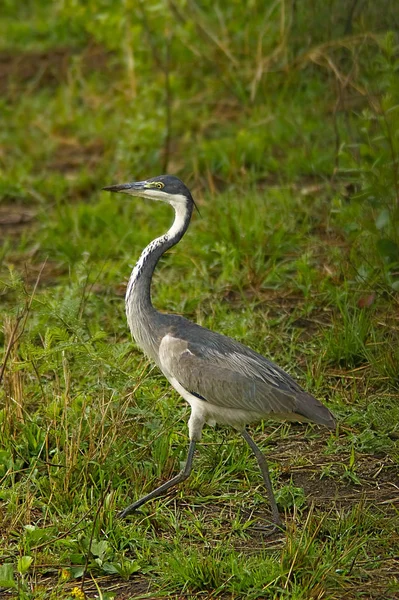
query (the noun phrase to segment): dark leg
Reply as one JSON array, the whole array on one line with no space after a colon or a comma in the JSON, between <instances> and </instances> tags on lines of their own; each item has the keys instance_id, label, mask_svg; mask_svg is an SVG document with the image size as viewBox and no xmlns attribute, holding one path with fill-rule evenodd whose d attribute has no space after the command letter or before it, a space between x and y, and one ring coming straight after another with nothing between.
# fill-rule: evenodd
<instances>
[{"instance_id":1,"label":"dark leg","mask_svg":"<svg viewBox=\"0 0 399 600\"><path fill-rule=\"evenodd\" d=\"M267 490L269 501L271 507L272 515L273 522L279 527L283 527L283 524L279 514L278 509L274 495L270 478L267 462L263 454L253 440L246 430L240 432L252 450L256 458L264 480L265 485Z\"/></svg>"},{"instance_id":2,"label":"dark leg","mask_svg":"<svg viewBox=\"0 0 399 600\"><path fill-rule=\"evenodd\" d=\"M172 487L180 483L188 478L192 469L192 465L196 444L197 443L191 439L186 463L182 471L176 476L163 484L145 496L135 502L119 513L117 514L118 518L123 518L136 510L148 501L162 494Z\"/></svg>"}]
</instances>

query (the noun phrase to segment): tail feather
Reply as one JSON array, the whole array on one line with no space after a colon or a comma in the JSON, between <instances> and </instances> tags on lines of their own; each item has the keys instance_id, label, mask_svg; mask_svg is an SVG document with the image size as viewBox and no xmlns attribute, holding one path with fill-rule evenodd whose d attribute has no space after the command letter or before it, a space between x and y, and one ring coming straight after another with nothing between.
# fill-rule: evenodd
<instances>
[{"instance_id":1,"label":"tail feather","mask_svg":"<svg viewBox=\"0 0 399 600\"><path fill-rule=\"evenodd\" d=\"M311 395L306 393L296 395L295 412L308 420L317 424L323 425L331 429L335 429L336 423L335 418L328 408L326 407L319 401Z\"/></svg>"}]
</instances>

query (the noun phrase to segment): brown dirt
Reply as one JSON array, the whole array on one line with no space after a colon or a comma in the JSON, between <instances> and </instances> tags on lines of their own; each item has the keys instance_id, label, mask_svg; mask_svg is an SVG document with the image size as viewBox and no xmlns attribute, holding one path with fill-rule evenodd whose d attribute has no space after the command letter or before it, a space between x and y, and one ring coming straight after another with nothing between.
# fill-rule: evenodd
<instances>
[{"instance_id":1,"label":"brown dirt","mask_svg":"<svg viewBox=\"0 0 399 600\"><path fill-rule=\"evenodd\" d=\"M66 137L60 138L58 146L52 156L51 162L47 166L48 170L64 173L66 177L71 178L81 172L83 165L85 169L93 170L99 164L102 159L102 155L104 151L104 146L102 141L97 139L85 144L76 138ZM81 199L77 193L77 199Z\"/></svg>"},{"instance_id":2,"label":"brown dirt","mask_svg":"<svg viewBox=\"0 0 399 600\"><path fill-rule=\"evenodd\" d=\"M102 71L110 69L109 59L112 53L97 45L91 45L83 50L63 47L40 52L28 51L30 52L6 51L0 52L0 94L12 94L27 88L31 90L40 86L55 86L67 80L69 70L74 57L80 56L83 74L92 71Z\"/></svg>"},{"instance_id":3,"label":"brown dirt","mask_svg":"<svg viewBox=\"0 0 399 600\"><path fill-rule=\"evenodd\" d=\"M338 509L347 509L362 500L369 503L389 508L399 504L399 474L391 459L385 456L379 456L363 454L356 454L354 471L362 485L349 482L345 482L345 467L348 467L350 460L349 452L338 454L334 456L324 454L325 446L319 439L309 442L289 440L284 444L279 443L277 453L273 451L273 457L282 467L282 479L292 479L294 484L299 487L303 487L309 504L313 503L317 507L321 508L326 511L333 506ZM332 465L332 477L322 477L323 466ZM292 465L296 455L306 464L300 465Z\"/></svg>"},{"instance_id":4,"label":"brown dirt","mask_svg":"<svg viewBox=\"0 0 399 600\"><path fill-rule=\"evenodd\" d=\"M0 241L6 236L20 235L23 229L34 221L36 215L36 211L23 205L14 204L0 205Z\"/></svg>"}]
</instances>

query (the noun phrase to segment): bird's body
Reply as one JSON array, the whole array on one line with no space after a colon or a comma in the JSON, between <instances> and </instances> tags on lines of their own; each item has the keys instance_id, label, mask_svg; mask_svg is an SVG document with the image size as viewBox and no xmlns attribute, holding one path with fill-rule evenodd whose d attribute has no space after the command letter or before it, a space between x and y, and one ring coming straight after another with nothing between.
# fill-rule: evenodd
<instances>
[{"instance_id":1,"label":"bird's body","mask_svg":"<svg viewBox=\"0 0 399 600\"><path fill-rule=\"evenodd\" d=\"M200 326L176 315L163 315L152 347L145 350L147 355L154 360L175 389L188 401L192 409L192 420L198 422L202 418L204 423L213 424L218 423L232 426L239 429L246 424L269 418L280 420L299 421L311 421L326 425L332 425L330 413L318 401L308 394L284 371L261 355L235 340ZM199 442L202 426L194 431L190 429L190 437ZM136 342L140 337L134 335L135 325L131 326ZM145 343L140 346L145 349Z\"/></svg>"},{"instance_id":2,"label":"bird's body","mask_svg":"<svg viewBox=\"0 0 399 600\"><path fill-rule=\"evenodd\" d=\"M240 431L255 453L263 474L272 506L273 518L277 524L281 524L270 483L265 459L245 430L245 424L266 419L313 422L332 428L335 423L333 416L325 406L305 391L281 368L253 350L233 339L202 327L180 316L160 313L152 305L150 291L152 276L158 260L166 250L178 243L188 227L194 204L191 194L181 181L172 176L161 176L142 182L112 186L106 189L168 202L175 209L175 218L172 226L166 234L154 240L146 247L132 272L126 292L126 315L131 332L137 344L157 365L172 385L191 406L189 425L190 447L186 468L181 474L123 511L122 516L130 513L146 501L187 477L190 471L196 442L200 440L204 423L212 425L218 423L232 426Z\"/></svg>"}]
</instances>

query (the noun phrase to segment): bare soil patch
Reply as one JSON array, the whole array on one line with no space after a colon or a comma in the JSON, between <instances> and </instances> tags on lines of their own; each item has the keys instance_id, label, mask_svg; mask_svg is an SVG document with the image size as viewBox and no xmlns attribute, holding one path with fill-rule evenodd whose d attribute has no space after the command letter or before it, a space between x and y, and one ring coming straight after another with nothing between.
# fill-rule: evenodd
<instances>
[{"instance_id":1,"label":"bare soil patch","mask_svg":"<svg viewBox=\"0 0 399 600\"><path fill-rule=\"evenodd\" d=\"M23 205L20 205L16 204L9 204L0 206L0 240L4 239L4 236L8 236L19 235L24 227L30 224L34 221L36 215L36 211Z\"/></svg>"},{"instance_id":2,"label":"bare soil patch","mask_svg":"<svg viewBox=\"0 0 399 600\"><path fill-rule=\"evenodd\" d=\"M96 70L103 72L111 69L110 60L111 53L100 46L92 44L83 50L66 47L55 48L45 51L36 51L21 52L9 50L0 52L0 93L5 94L20 91L29 87L30 91L39 86L56 86L63 82L67 81L68 73L74 58L80 57L83 74Z\"/></svg>"}]
</instances>

